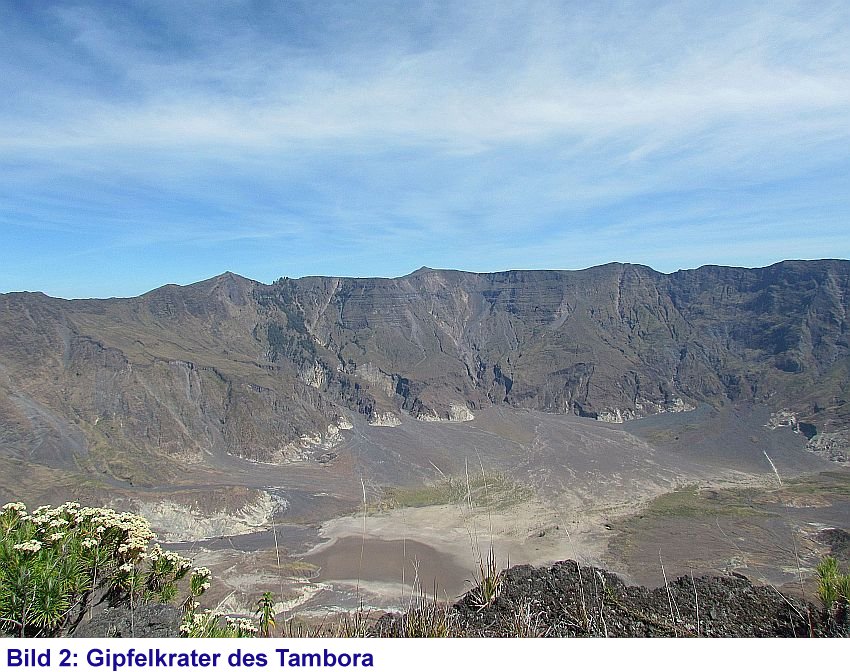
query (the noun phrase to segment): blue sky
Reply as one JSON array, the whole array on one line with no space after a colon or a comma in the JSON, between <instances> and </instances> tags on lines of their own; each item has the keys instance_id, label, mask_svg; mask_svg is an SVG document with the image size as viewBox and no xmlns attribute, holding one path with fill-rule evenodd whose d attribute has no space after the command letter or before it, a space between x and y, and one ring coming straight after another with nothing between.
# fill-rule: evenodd
<instances>
[{"instance_id":1,"label":"blue sky","mask_svg":"<svg viewBox=\"0 0 850 672\"><path fill-rule=\"evenodd\" d=\"M633 2L266 2L256 1L0 2L0 291L37 290L64 297L135 295L169 282L185 284L229 270L263 281L307 275L399 276L423 266L480 271L520 268L581 268L614 260L642 263L667 272L709 263L760 267L787 258L850 257L850 2Z\"/></svg>"}]
</instances>

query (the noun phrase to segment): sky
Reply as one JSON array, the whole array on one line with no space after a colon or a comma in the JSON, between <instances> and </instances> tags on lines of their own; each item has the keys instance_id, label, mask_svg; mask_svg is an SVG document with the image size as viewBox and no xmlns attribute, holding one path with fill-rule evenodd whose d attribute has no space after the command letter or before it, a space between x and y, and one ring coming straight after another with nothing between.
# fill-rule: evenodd
<instances>
[{"instance_id":1,"label":"sky","mask_svg":"<svg viewBox=\"0 0 850 672\"><path fill-rule=\"evenodd\" d=\"M790 258L850 258L850 2L835 2L430 2L187 0L67 2L0 0L0 291L40 291L67 298L136 295L167 283L188 284L228 270L264 282L307 275L400 277L422 266L483 272L525 268L578 269L612 261L642 263L664 272L710 264L759 267Z\"/></svg>"}]
</instances>

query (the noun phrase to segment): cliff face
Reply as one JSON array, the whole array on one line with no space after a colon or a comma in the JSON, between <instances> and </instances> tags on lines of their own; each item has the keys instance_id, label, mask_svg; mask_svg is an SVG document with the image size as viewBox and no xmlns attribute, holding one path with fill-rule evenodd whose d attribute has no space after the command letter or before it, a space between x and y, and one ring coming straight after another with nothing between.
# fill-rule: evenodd
<instances>
[{"instance_id":1,"label":"cliff face","mask_svg":"<svg viewBox=\"0 0 850 672\"><path fill-rule=\"evenodd\" d=\"M375 424L394 424L405 413L422 420L463 421L483 405L502 404L615 421L707 403L753 402L792 412L793 422L809 434L838 437L850 424L848 406L850 261L785 262L763 269L707 267L665 275L641 266L611 264L582 271L519 271L479 274L423 269L398 279L303 278L264 285L230 274L185 287L167 286L133 299L66 301L35 294L0 295L0 452L8 458L102 472L121 478L178 474L182 464L225 453L264 462L326 455L356 414Z\"/></svg>"},{"instance_id":2,"label":"cliff face","mask_svg":"<svg viewBox=\"0 0 850 672\"><path fill-rule=\"evenodd\" d=\"M721 403L744 400L795 407L802 420L828 427L847 423L839 402L845 397L848 360L847 306L850 262L787 262L765 269L703 268L665 276L646 267L614 264L576 272L520 271L482 275L424 269L403 278L389 280L305 279L292 284L295 302L303 311L306 331L337 357L336 367L396 394L403 409L422 416L450 417L452 402L474 407L482 404L500 403L616 421L663 411L683 410L696 402Z\"/></svg>"}]
</instances>

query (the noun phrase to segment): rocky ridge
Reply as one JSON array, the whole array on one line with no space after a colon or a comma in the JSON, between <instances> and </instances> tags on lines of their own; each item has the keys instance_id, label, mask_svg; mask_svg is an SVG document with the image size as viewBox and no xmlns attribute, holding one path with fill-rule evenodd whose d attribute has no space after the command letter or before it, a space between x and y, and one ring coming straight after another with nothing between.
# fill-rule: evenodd
<instances>
[{"instance_id":1,"label":"rocky ridge","mask_svg":"<svg viewBox=\"0 0 850 672\"><path fill-rule=\"evenodd\" d=\"M398 279L305 278L264 285L229 273L185 288L168 285L137 298L67 301L29 293L0 295L0 448L3 459L99 474L121 482L143 483L179 478L181 466L228 454L261 463L329 459L357 415L378 426L394 426L406 417L427 421L465 421L480 408L500 404L616 422L658 413L685 411L699 404L755 403L792 414L797 428L811 436L810 447L835 460L846 459L850 410L847 403L850 374L850 262L839 260L783 262L763 269L707 267L665 275L643 266L612 264L579 271L515 271L481 274L424 269Z\"/></svg>"},{"instance_id":2,"label":"rocky ridge","mask_svg":"<svg viewBox=\"0 0 850 672\"><path fill-rule=\"evenodd\" d=\"M640 586L628 586L616 575L593 566L581 566L572 561L564 561L545 568L537 568L526 565L515 566L501 573L499 595L482 607L479 592L472 590L446 611L446 617L457 636L492 637L805 637L849 636L850 620L846 611L830 615L821 608L798 598L786 595L769 586L755 586L746 578L737 576L681 577L660 588L650 589ZM380 636L400 636L407 630L405 621L417 615L405 614L384 616L373 631Z\"/></svg>"}]
</instances>

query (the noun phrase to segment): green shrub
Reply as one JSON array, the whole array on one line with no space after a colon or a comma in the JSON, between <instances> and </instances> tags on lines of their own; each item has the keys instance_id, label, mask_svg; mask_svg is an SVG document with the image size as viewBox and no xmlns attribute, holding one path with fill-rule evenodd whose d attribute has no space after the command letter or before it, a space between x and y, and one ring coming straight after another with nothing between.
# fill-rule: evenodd
<instances>
[{"instance_id":1,"label":"green shrub","mask_svg":"<svg viewBox=\"0 0 850 672\"><path fill-rule=\"evenodd\" d=\"M83 507L73 501L57 507L41 506L29 514L24 504L15 501L0 508L0 632L25 637L54 636L70 630L90 608L103 602L113 605L156 601L166 603L176 601L181 593L177 583L188 576L181 633L188 636L253 636L257 629L248 619L223 619L221 615L207 611L198 615L199 597L210 587L211 573L206 567L193 568L190 560L152 543L154 535L147 520L139 516L104 508Z\"/></svg>"},{"instance_id":2,"label":"green shrub","mask_svg":"<svg viewBox=\"0 0 850 672\"><path fill-rule=\"evenodd\" d=\"M256 614L258 618L258 627L260 636L269 638L276 624L274 606L274 599L271 592L264 592L262 596L257 603Z\"/></svg>"},{"instance_id":3,"label":"green shrub","mask_svg":"<svg viewBox=\"0 0 850 672\"><path fill-rule=\"evenodd\" d=\"M817 565L816 570L818 585L818 596L827 610L831 610L835 607L846 609L850 606L850 573L844 575L840 571L837 559L831 556L827 556Z\"/></svg>"}]
</instances>

